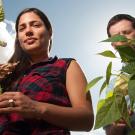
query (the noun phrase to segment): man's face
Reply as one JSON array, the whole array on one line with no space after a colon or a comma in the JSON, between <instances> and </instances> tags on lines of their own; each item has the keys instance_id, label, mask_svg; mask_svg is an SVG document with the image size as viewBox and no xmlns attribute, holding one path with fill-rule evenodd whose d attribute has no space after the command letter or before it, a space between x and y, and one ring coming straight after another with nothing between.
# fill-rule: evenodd
<instances>
[{"instance_id":1,"label":"man's face","mask_svg":"<svg viewBox=\"0 0 135 135\"><path fill-rule=\"evenodd\" d=\"M122 35L129 39L131 39L135 38L135 29L133 27L131 22L127 20L124 20L124 19L120 21L110 27L109 31L111 36L118 35ZM112 43L112 45L115 49L116 46L118 46L124 45L124 42L116 42Z\"/></svg>"}]
</instances>

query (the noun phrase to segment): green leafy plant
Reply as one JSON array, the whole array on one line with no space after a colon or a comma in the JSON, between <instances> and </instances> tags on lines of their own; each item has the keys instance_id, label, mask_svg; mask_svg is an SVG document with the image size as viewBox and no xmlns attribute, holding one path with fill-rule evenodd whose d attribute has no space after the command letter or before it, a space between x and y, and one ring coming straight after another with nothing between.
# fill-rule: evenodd
<instances>
[{"instance_id":1,"label":"green leafy plant","mask_svg":"<svg viewBox=\"0 0 135 135\"><path fill-rule=\"evenodd\" d=\"M112 68L112 62L109 62L106 69L106 75L97 77L90 81L87 86L86 91L90 89L95 85L101 80L103 80L103 82L100 89L99 94L100 96L103 91L110 83L111 77L115 77L116 78L115 83L112 90L108 93L104 99L100 99L98 102L97 108L96 119L94 129L98 129L99 128L120 120L120 119L124 119L128 126L132 129L131 123L130 120L130 116L128 106L126 101L125 96L129 95L130 100L130 104L129 107L132 112L134 110L135 100L135 39L128 39L125 37L120 35L116 35L112 37L102 41L103 42L112 42L110 43L117 42L124 42L124 45L116 47L117 52L119 53L119 57L116 56L113 52L109 50L99 53L98 54L106 57L115 58L121 59L121 62L125 63L124 64L124 65L121 69L121 70L114 74ZM133 130L132 135L135 135L135 131Z\"/></svg>"}]
</instances>

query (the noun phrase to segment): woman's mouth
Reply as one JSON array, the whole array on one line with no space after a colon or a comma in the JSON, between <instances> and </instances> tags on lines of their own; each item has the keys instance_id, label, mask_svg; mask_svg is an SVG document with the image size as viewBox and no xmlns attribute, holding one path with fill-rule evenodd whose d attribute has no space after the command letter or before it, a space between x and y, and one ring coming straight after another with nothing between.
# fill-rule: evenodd
<instances>
[{"instance_id":1,"label":"woman's mouth","mask_svg":"<svg viewBox=\"0 0 135 135\"><path fill-rule=\"evenodd\" d=\"M36 43L34 42L38 39L36 38L28 38L23 42L26 43L30 45L34 43Z\"/></svg>"}]
</instances>

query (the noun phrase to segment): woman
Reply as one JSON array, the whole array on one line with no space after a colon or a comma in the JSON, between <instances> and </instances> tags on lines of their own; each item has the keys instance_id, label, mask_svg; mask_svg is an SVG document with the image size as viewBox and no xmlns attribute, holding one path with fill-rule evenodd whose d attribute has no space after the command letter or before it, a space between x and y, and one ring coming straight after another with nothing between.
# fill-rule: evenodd
<instances>
[{"instance_id":1,"label":"woman","mask_svg":"<svg viewBox=\"0 0 135 135\"><path fill-rule=\"evenodd\" d=\"M46 15L38 9L34 8L29 8L22 11L17 18L16 23L16 32L15 51L13 55L9 61L9 63L15 63L12 73L5 76L1 81L1 83L4 93L0 95L0 112L2 115L0 121L1 125L1 129L2 135L56 135L68 135L70 134L69 130L80 131L84 130L88 131L92 128L93 124L93 112L91 100L90 95L85 93L85 88L87 84L86 79L80 67L75 60L70 58L60 59L56 57L53 58L49 57L49 52L51 48L52 38L52 28L50 23Z\"/></svg>"}]
</instances>

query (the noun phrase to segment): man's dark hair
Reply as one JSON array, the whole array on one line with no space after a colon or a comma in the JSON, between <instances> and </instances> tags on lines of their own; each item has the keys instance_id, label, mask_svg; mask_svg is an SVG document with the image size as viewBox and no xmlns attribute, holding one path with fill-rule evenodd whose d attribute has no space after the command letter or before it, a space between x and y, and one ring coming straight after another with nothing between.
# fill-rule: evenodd
<instances>
[{"instance_id":1,"label":"man's dark hair","mask_svg":"<svg viewBox=\"0 0 135 135\"><path fill-rule=\"evenodd\" d=\"M111 26L122 20L127 20L131 22L132 24L132 26L135 30L135 18L133 16L126 14L118 14L114 16L109 20L107 27L107 33L109 38L111 36L109 31Z\"/></svg>"}]
</instances>

